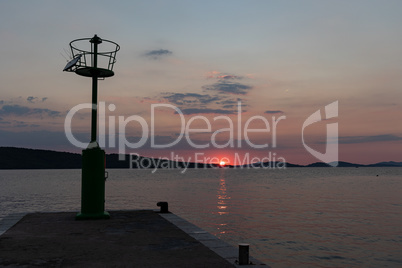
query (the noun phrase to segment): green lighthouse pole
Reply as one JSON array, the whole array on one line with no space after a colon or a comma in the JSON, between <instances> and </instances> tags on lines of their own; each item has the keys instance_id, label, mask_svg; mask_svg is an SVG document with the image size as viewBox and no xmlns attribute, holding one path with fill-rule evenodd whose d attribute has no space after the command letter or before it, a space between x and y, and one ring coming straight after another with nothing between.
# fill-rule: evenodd
<instances>
[{"instance_id":1,"label":"green lighthouse pole","mask_svg":"<svg viewBox=\"0 0 402 268\"><path fill-rule=\"evenodd\" d=\"M92 105L91 126L91 143L96 142L97 138L97 107L98 99L97 101L98 85L98 80L99 70L97 70L98 45L103 42L102 41L96 34L90 41L93 45L93 69L90 71L92 75Z\"/></svg>"},{"instance_id":2,"label":"green lighthouse pole","mask_svg":"<svg viewBox=\"0 0 402 268\"><path fill-rule=\"evenodd\" d=\"M96 34L91 38L83 38L74 40L70 42L71 52L74 58L66 65L63 71L74 72L81 76L92 78L92 100L91 123L91 139L87 148L82 151L82 174L81 197L81 211L76 215L76 219L80 220L89 219L105 219L110 218L109 213L105 211L105 151L100 148L97 139L97 127L98 87L98 82L99 78L114 77L113 67L116 60L116 53L120 50L120 46L116 43L112 41L99 38ZM98 45L102 43L106 43L107 50L98 51ZM98 56L102 56L102 60L99 65ZM88 40L90 44L90 49L82 48L88 46Z\"/></svg>"},{"instance_id":3,"label":"green lighthouse pole","mask_svg":"<svg viewBox=\"0 0 402 268\"><path fill-rule=\"evenodd\" d=\"M91 140L87 148L82 151L82 176L81 199L81 212L76 215L76 220L87 219L107 219L111 217L105 210L105 151L100 148L97 139L97 113L98 99L97 101L99 71L97 66L98 46L103 41L96 35L89 41L92 45L93 49L92 61L93 65L89 71L92 76L92 102L91 125Z\"/></svg>"}]
</instances>

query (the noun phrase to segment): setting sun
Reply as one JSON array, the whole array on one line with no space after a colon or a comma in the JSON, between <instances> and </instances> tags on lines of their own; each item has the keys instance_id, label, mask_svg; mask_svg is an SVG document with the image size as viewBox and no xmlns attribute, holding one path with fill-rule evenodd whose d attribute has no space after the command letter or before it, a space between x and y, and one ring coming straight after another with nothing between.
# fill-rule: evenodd
<instances>
[{"instance_id":1,"label":"setting sun","mask_svg":"<svg viewBox=\"0 0 402 268\"><path fill-rule=\"evenodd\" d=\"M225 161L221 161L220 164L220 166L225 166L226 164L226 162Z\"/></svg>"}]
</instances>

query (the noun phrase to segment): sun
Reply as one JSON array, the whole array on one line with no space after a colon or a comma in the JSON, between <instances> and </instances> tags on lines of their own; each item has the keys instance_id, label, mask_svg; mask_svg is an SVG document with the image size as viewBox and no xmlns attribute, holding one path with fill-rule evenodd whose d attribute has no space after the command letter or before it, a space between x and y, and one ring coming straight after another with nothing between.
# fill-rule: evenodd
<instances>
[{"instance_id":1,"label":"sun","mask_svg":"<svg viewBox=\"0 0 402 268\"><path fill-rule=\"evenodd\" d=\"M225 166L226 164L226 162L224 161L220 161L220 166Z\"/></svg>"}]
</instances>

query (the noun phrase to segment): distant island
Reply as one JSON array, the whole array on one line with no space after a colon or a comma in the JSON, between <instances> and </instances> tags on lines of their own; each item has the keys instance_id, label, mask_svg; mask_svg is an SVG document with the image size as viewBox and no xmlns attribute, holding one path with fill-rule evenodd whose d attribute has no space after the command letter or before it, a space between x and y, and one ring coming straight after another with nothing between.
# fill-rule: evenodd
<instances>
[{"instance_id":1,"label":"distant island","mask_svg":"<svg viewBox=\"0 0 402 268\"><path fill-rule=\"evenodd\" d=\"M0 169L81 169L81 154L75 153L63 152L47 150L10 147L0 147ZM138 156L137 161L131 164L131 168L182 168L218 168L219 164L195 163L191 163L179 162L161 159ZM118 154L106 154L106 168L111 169L123 169L130 168L129 155L126 155L125 160L121 161ZM339 161L337 167L402 167L402 162L396 162L392 161L366 165L361 164L357 164ZM267 167L275 166L279 163L269 162L263 163L255 163L247 165L237 166L228 165L224 168ZM289 163L280 163L283 166L289 167L332 167L324 162L317 162L307 165L300 165Z\"/></svg>"}]
</instances>

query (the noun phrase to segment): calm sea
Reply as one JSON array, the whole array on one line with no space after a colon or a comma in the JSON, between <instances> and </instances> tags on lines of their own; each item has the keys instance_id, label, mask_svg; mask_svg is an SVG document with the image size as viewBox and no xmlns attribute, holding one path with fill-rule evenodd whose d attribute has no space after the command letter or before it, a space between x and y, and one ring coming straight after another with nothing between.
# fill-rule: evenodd
<instances>
[{"instance_id":1,"label":"calm sea","mask_svg":"<svg viewBox=\"0 0 402 268\"><path fill-rule=\"evenodd\" d=\"M239 243L250 243L250 254L274 267L402 267L402 168L289 168L285 170L273 169L208 169L188 170L183 174L178 170L159 170L153 174L150 170L109 170L109 178L106 183L106 206L107 210L126 209L157 209L156 205L157 201L169 201L169 210L235 246ZM0 170L0 219L10 213L42 211L80 211L80 190L81 170Z\"/></svg>"}]
</instances>

